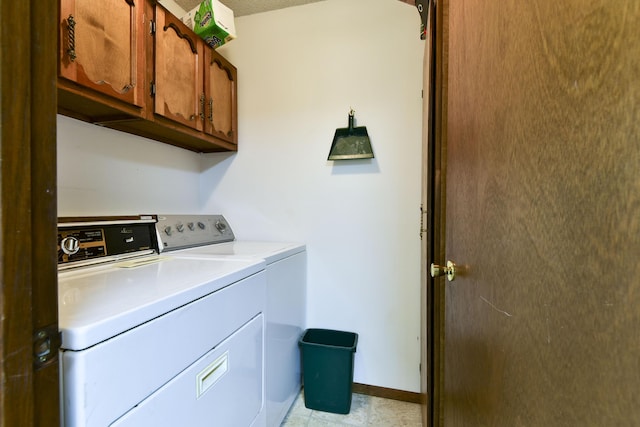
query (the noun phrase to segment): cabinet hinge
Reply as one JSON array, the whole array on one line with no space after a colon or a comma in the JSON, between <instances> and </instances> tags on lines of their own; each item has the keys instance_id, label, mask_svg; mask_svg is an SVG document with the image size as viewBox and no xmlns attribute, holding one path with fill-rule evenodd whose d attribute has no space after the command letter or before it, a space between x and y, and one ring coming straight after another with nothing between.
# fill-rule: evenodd
<instances>
[{"instance_id":1,"label":"cabinet hinge","mask_svg":"<svg viewBox=\"0 0 640 427\"><path fill-rule=\"evenodd\" d=\"M50 325L35 331L33 338L33 352L34 368L37 369L56 362L58 358L59 349L61 345L61 334L58 330L57 325Z\"/></svg>"},{"instance_id":2,"label":"cabinet hinge","mask_svg":"<svg viewBox=\"0 0 640 427\"><path fill-rule=\"evenodd\" d=\"M152 20L150 22L150 34L155 35L156 31L156 22Z\"/></svg>"},{"instance_id":3,"label":"cabinet hinge","mask_svg":"<svg viewBox=\"0 0 640 427\"><path fill-rule=\"evenodd\" d=\"M155 82L151 82L150 85L150 93L151 97L155 97L156 91L156 87Z\"/></svg>"}]
</instances>

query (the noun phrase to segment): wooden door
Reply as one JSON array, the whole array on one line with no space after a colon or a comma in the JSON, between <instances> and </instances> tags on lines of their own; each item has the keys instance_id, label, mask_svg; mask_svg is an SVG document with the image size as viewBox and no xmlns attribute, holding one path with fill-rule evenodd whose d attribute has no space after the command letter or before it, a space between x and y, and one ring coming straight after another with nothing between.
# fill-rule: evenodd
<instances>
[{"instance_id":1,"label":"wooden door","mask_svg":"<svg viewBox=\"0 0 640 427\"><path fill-rule=\"evenodd\" d=\"M204 75L205 79L206 106L205 131L209 134L228 142L236 144L238 140L237 129L237 71L235 67L214 50L206 47L206 55Z\"/></svg>"},{"instance_id":2,"label":"wooden door","mask_svg":"<svg viewBox=\"0 0 640 427\"><path fill-rule=\"evenodd\" d=\"M444 87L448 100L443 107L444 132L441 141L446 159L446 257L458 263L458 277L451 284L440 278L445 294L444 424L450 426L589 426L640 425L640 213L640 30L640 3L632 0L607 1L541 0L532 2L493 0L482 1L458 0L437 3L448 17Z\"/></svg>"},{"instance_id":3,"label":"wooden door","mask_svg":"<svg viewBox=\"0 0 640 427\"><path fill-rule=\"evenodd\" d=\"M145 58L143 42L144 36L144 9L142 0L61 0L59 22L59 75L80 85L134 105L141 107L144 101L144 82Z\"/></svg>"},{"instance_id":4,"label":"wooden door","mask_svg":"<svg viewBox=\"0 0 640 427\"><path fill-rule=\"evenodd\" d=\"M205 102L203 71L203 42L176 17L158 5L156 9L155 58L155 113L173 121L190 127L200 131L204 130Z\"/></svg>"},{"instance_id":5,"label":"wooden door","mask_svg":"<svg viewBox=\"0 0 640 427\"><path fill-rule=\"evenodd\" d=\"M0 299L0 426L54 426L59 424L59 409L57 316L56 213L56 125L57 0L0 1L0 39L2 46L0 53L1 98L0 117L0 200L0 258L2 295ZM50 342L37 337L42 330L49 330ZM33 357L38 352L42 358Z\"/></svg>"}]
</instances>

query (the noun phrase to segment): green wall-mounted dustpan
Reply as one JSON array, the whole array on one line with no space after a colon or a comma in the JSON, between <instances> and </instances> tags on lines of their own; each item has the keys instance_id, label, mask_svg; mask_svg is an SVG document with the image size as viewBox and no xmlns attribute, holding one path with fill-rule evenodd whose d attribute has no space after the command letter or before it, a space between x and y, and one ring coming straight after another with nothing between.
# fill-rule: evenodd
<instances>
[{"instance_id":1,"label":"green wall-mounted dustpan","mask_svg":"<svg viewBox=\"0 0 640 427\"><path fill-rule=\"evenodd\" d=\"M348 118L348 128L340 128L336 130L328 158L328 160L366 159L374 157L369 137L367 132L366 127L354 127L354 110L351 108Z\"/></svg>"}]
</instances>

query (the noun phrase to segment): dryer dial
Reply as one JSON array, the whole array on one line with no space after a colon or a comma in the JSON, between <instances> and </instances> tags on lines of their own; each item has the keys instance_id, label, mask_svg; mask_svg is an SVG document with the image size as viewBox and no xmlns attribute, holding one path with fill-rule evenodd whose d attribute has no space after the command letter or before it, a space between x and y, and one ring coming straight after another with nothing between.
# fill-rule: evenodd
<instances>
[{"instance_id":1,"label":"dryer dial","mask_svg":"<svg viewBox=\"0 0 640 427\"><path fill-rule=\"evenodd\" d=\"M80 249L79 244L79 239L74 236L68 236L61 240L60 246L63 252L68 255L73 255L77 253Z\"/></svg>"}]
</instances>

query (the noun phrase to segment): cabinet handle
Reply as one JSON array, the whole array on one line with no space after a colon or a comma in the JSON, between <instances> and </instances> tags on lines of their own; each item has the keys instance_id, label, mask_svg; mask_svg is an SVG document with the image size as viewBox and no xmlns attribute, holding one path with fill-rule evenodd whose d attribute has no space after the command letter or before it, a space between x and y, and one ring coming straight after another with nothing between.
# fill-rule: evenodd
<instances>
[{"instance_id":1,"label":"cabinet handle","mask_svg":"<svg viewBox=\"0 0 640 427\"><path fill-rule=\"evenodd\" d=\"M210 98L209 101L209 113L208 118L210 123L213 123L213 98Z\"/></svg>"},{"instance_id":2,"label":"cabinet handle","mask_svg":"<svg viewBox=\"0 0 640 427\"><path fill-rule=\"evenodd\" d=\"M202 93L200 99L200 111L199 115L202 122L204 123L205 117L205 95L206 94Z\"/></svg>"},{"instance_id":3,"label":"cabinet handle","mask_svg":"<svg viewBox=\"0 0 640 427\"><path fill-rule=\"evenodd\" d=\"M76 58L75 45L75 30L76 22L72 14L70 14L67 20L68 28L68 47L67 52L71 61L74 62Z\"/></svg>"}]
</instances>

